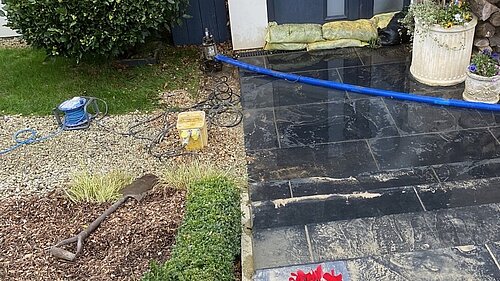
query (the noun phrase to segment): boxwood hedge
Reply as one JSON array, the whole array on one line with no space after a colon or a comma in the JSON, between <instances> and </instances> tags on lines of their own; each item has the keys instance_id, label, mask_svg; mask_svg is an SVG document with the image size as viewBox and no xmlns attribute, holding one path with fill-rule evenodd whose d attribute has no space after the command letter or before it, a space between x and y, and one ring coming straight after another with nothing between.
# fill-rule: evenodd
<instances>
[{"instance_id":1,"label":"boxwood hedge","mask_svg":"<svg viewBox=\"0 0 500 281\"><path fill-rule=\"evenodd\" d=\"M28 44L46 49L49 55L61 55L80 59L87 54L113 57L123 53L137 44L144 42L145 38L153 31L163 29L180 20L190 0L4 0L8 22L8 26L22 34Z\"/></svg>"},{"instance_id":2,"label":"boxwood hedge","mask_svg":"<svg viewBox=\"0 0 500 281\"><path fill-rule=\"evenodd\" d=\"M149 272L145 274L143 281L157 281L161 280L172 281L183 281L206 280L229 281L235 280L234 271L234 259L240 252L241 217L240 206L240 195L239 190L233 182L223 177L215 177L202 180L191 185L188 189L185 217L176 237L176 242L170 259L163 265L153 263Z\"/></svg>"}]
</instances>

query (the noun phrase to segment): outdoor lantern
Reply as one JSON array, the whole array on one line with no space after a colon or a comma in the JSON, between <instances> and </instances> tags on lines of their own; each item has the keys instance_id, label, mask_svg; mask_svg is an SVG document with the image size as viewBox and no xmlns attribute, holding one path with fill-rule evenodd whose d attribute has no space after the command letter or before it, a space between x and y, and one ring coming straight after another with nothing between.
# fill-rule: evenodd
<instances>
[{"instance_id":1,"label":"outdoor lantern","mask_svg":"<svg viewBox=\"0 0 500 281\"><path fill-rule=\"evenodd\" d=\"M203 44L202 42L204 56L205 60L214 60L215 57L217 53L217 48L213 35L211 35L208 29L209 28L205 28L205 34L203 38Z\"/></svg>"},{"instance_id":2,"label":"outdoor lantern","mask_svg":"<svg viewBox=\"0 0 500 281\"><path fill-rule=\"evenodd\" d=\"M216 43L214 37L210 33L208 29L209 28L205 28L205 34L202 41L202 45L204 60L204 70L207 72L217 72L222 70L222 63L214 59L217 54L217 48Z\"/></svg>"}]
</instances>

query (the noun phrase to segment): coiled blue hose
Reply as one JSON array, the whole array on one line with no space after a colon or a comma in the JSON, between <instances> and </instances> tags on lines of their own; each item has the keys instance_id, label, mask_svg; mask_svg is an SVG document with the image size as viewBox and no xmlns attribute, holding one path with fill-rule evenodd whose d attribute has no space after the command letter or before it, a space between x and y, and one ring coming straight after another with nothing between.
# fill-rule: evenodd
<instances>
[{"instance_id":1,"label":"coiled blue hose","mask_svg":"<svg viewBox=\"0 0 500 281\"><path fill-rule=\"evenodd\" d=\"M84 123L90 122L97 115L90 115L87 111L87 102L92 99L102 101L105 105L105 114L107 114L107 105L105 101L91 97L75 97L82 103L67 108L61 107L64 103L59 106L58 109L64 112L64 122L61 123L58 129L45 136L37 138L38 132L32 128L28 128L17 131L13 136L14 145L6 149L0 151L0 156L8 153L24 145L38 143L54 137L60 134L66 129L76 128Z\"/></svg>"},{"instance_id":2,"label":"coiled blue hose","mask_svg":"<svg viewBox=\"0 0 500 281\"><path fill-rule=\"evenodd\" d=\"M466 101L418 95L385 90L365 87L324 80L302 76L294 74L280 72L252 65L219 54L214 58L221 62L225 63L244 69L257 73L293 82L296 82L333 89L368 95L385 97L388 98L437 105L473 109L495 111L500 111L500 105Z\"/></svg>"}]
</instances>

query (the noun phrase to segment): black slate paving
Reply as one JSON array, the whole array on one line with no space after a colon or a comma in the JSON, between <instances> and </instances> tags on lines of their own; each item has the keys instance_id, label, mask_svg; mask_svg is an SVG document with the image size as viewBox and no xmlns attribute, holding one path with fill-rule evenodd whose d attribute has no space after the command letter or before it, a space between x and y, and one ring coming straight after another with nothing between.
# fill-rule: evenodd
<instances>
[{"instance_id":1,"label":"black slate paving","mask_svg":"<svg viewBox=\"0 0 500 281\"><path fill-rule=\"evenodd\" d=\"M468 161L456 163L448 163L434 166L433 168L436 172L437 177L443 182L459 180L475 179L495 177L500 177L500 159L494 158L495 159L490 159L475 161Z\"/></svg>"},{"instance_id":2,"label":"black slate paving","mask_svg":"<svg viewBox=\"0 0 500 281\"><path fill-rule=\"evenodd\" d=\"M417 191L426 210L431 210L469 206L487 204L500 202L500 178L489 178L487 179L479 179L463 181L446 182L439 184L417 187Z\"/></svg>"},{"instance_id":3,"label":"black slate paving","mask_svg":"<svg viewBox=\"0 0 500 281\"><path fill-rule=\"evenodd\" d=\"M254 268L258 269L275 267L294 264L301 264L313 262L312 260L308 246L304 225L300 226L267 229L257 229L253 231L253 246Z\"/></svg>"},{"instance_id":4,"label":"black slate paving","mask_svg":"<svg viewBox=\"0 0 500 281\"><path fill-rule=\"evenodd\" d=\"M402 134L406 135L435 132L441 132L492 126L496 124L493 114L489 112L467 109L461 109L436 106L420 103L414 103L396 100L385 99L388 108Z\"/></svg>"},{"instance_id":5,"label":"black slate paving","mask_svg":"<svg viewBox=\"0 0 500 281\"><path fill-rule=\"evenodd\" d=\"M498 242L491 242L487 244L488 249L493 257L493 259L499 270L500 270L500 242L496 241Z\"/></svg>"},{"instance_id":6,"label":"black slate paving","mask_svg":"<svg viewBox=\"0 0 500 281\"><path fill-rule=\"evenodd\" d=\"M500 113L446 107L375 97L301 84L242 71L240 81L244 114L245 145L247 150L250 198L252 202L254 263L259 272L272 275L273 267L339 260L337 265L346 268L350 280L500 280L500 271L498 267L500 232L498 228L500 216ZM368 87L446 98L462 99L463 83L449 87L431 87L417 82L410 74L411 55L406 45L374 50L367 48L351 48L313 53L299 52L245 58L241 60L263 67L310 77Z\"/></svg>"},{"instance_id":7,"label":"black slate paving","mask_svg":"<svg viewBox=\"0 0 500 281\"><path fill-rule=\"evenodd\" d=\"M377 161L382 169L407 168L407 167L433 165L447 163L459 162L471 160L480 160L496 158L500 157L500 145L496 139L492 136L488 129L473 129L471 130L465 130L417 135L376 139L370 140L370 145Z\"/></svg>"},{"instance_id":8,"label":"black slate paving","mask_svg":"<svg viewBox=\"0 0 500 281\"><path fill-rule=\"evenodd\" d=\"M279 147L277 132L273 109L269 109L251 110L246 110L243 117L244 121L245 141L245 147L249 150L277 148Z\"/></svg>"},{"instance_id":9,"label":"black slate paving","mask_svg":"<svg viewBox=\"0 0 500 281\"><path fill-rule=\"evenodd\" d=\"M348 96L346 92L319 87L271 78L266 76L258 76L260 77L241 78L241 91L246 93L242 97L242 104L245 109L250 109L270 107L275 107L306 104L317 103L321 103L331 101L343 101L348 100ZM329 73L325 72L323 76L315 76L315 78L341 82L337 71L333 71Z\"/></svg>"},{"instance_id":10,"label":"black slate paving","mask_svg":"<svg viewBox=\"0 0 500 281\"><path fill-rule=\"evenodd\" d=\"M280 136L281 147L289 147L310 145L351 140L366 139L380 137L395 136L399 135L398 131L391 116L387 110L383 101L379 98L374 98L370 99L362 99L354 101L347 101L284 107L275 108L277 129Z\"/></svg>"},{"instance_id":11,"label":"black slate paving","mask_svg":"<svg viewBox=\"0 0 500 281\"><path fill-rule=\"evenodd\" d=\"M308 147L299 147L269 150L247 151L248 156L252 159L248 165L248 172L250 180L254 182L285 179L299 178L320 176L321 177L342 177L369 171L376 171L377 167L375 162L371 155L369 148L365 140L356 141L319 145Z\"/></svg>"},{"instance_id":12,"label":"black slate paving","mask_svg":"<svg viewBox=\"0 0 500 281\"><path fill-rule=\"evenodd\" d=\"M290 185L289 181L273 181L269 182L253 183L249 184L249 192L251 201L263 201L270 200L292 198L291 192Z\"/></svg>"},{"instance_id":13,"label":"black slate paving","mask_svg":"<svg viewBox=\"0 0 500 281\"><path fill-rule=\"evenodd\" d=\"M363 281L367 280L388 281L411 281L415 280L424 281L473 280L490 281L495 281L500 280L500 272L491 258L487 250L484 246L461 246L457 247L441 249L429 251L419 251L404 253L398 253L382 256L369 257L347 261L347 266L350 277L349 281Z\"/></svg>"},{"instance_id":14,"label":"black slate paving","mask_svg":"<svg viewBox=\"0 0 500 281\"><path fill-rule=\"evenodd\" d=\"M400 214L385 216L380 216L319 224L308 225L309 234L311 241L314 261L337 260L373 256L397 252L421 251L444 248L459 245L480 245L500 239L500 233L498 229L498 221L500 217L500 204L485 205L441 210L427 212Z\"/></svg>"},{"instance_id":15,"label":"black slate paving","mask_svg":"<svg viewBox=\"0 0 500 281\"><path fill-rule=\"evenodd\" d=\"M364 65L358 54L354 48L344 48L346 49L329 50L314 52L296 52L263 56L244 58L246 57L240 58L241 61L278 71L293 73L317 70L357 66ZM241 77L255 76L257 74L243 70L240 73Z\"/></svg>"}]
</instances>

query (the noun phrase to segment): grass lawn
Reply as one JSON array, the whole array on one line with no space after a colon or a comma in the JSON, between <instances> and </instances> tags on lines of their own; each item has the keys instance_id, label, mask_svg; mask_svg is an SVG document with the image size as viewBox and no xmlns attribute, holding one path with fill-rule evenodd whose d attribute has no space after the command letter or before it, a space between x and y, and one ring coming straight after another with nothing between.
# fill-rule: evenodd
<instances>
[{"instance_id":1,"label":"grass lawn","mask_svg":"<svg viewBox=\"0 0 500 281\"><path fill-rule=\"evenodd\" d=\"M177 48L171 47L166 49L162 57L162 63L158 65L125 69L121 70L114 67L109 63L92 64L84 63L77 65L64 58L58 58L53 61L44 62L46 57L44 51L27 48L16 49L12 48L0 48L0 114L45 115L51 114L53 108L68 98L84 95L97 97L107 101L112 114L117 114L140 110L152 110L157 103L157 97L160 92L178 89L185 89L195 95L199 86L201 73L199 69L199 51L195 48Z\"/></svg>"}]
</instances>

